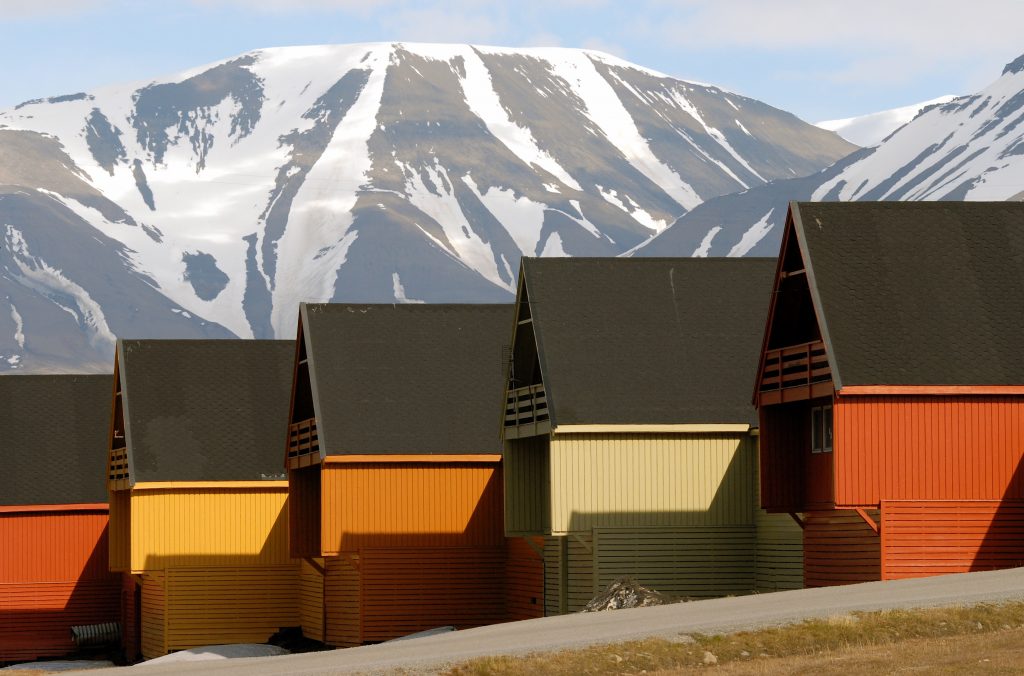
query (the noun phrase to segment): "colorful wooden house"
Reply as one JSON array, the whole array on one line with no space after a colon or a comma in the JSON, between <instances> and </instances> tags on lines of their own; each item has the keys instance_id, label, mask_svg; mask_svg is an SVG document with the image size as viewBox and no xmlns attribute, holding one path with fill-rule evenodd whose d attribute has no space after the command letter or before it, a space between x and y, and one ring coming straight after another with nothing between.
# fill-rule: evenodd
<instances>
[{"instance_id":1,"label":"colorful wooden house","mask_svg":"<svg viewBox=\"0 0 1024 676\"><path fill-rule=\"evenodd\" d=\"M120 576L107 570L108 512L105 487L96 457L106 443L112 377L105 375L0 375L0 456L4 469L0 483L0 663L66 655L75 652L70 627L120 621Z\"/></svg>"},{"instance_id":2,"label":"colorful wooden house","mask_svg":"<svg viewBox=\"0 0 1024 676\"><path fill-rule=\"evenodd\" d=\"M785 228L755 394L761 422L762 505L772 512L803 512L806 585L818 586L1024 565L1024 352L1024 204L1017 202L983 203L792 203Z\"/></svg>"},{"instance_id":3,"label":"colorful wooden house","mask_svg":"<svg viewBox=\"0 0 1024 676\"><path fill-rule=\"evenodd\" d=\"M141 588L141 651L148 658L201 645L265 641L279 629L298 626L298 563L288 555L287 481L281 468L281 446L287 419L294 344L290 341L213 340L119 340L116 352L113 416L107 472L110 506L110 568L134 575Z\"/></svg>"},{"instance_id":4,"label":"colorful wooden house","mask_svg":"<svg viewBox=\"0 0 1024 676\"><path fill-rule=\"evenodd\" d=\"M301 306L287 465L290 487L292 555L303 559L301 624L305 635L338 647L381 641L439 626L469 627L540 614L541 570L539 557L524 541L506 542L502 526L501 442L494 424L501 402L502 360L512 318L512 305L385 305L305 304Z\"/></svg>"},{"instance_id":5,"label":"colorful wooden house","mask_svg":"<svg viewBox=\"0 0 1024 676\"><path fill-rule=\"evenodd\" d=\"M576 611L614 579L627 575L661 592L680 597L708 597L800 586L800 531L788 517L770 516L757 509L757 451L756 412L749 402L749 384L765 315L774 261L766 259L522 259L512 357L508 374L504 423L505 526L507 535L544 536L546 612L552 614Z\"/></svg>"}]
</instances>

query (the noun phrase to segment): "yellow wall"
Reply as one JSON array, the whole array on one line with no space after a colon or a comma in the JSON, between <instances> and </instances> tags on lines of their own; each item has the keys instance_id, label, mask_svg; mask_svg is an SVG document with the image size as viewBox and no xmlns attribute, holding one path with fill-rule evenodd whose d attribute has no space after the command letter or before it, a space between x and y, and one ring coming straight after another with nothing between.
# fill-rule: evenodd
<instances>
[{"instance_id":1,"label":"yellow wall","mask_svg":"<svg viewBox=\"0 0 1024 676\"><path fill-rule=\"evenodd\" d=\"M287 521L287 483L274 481L272 486L255 488L146 488L144 484L137 484L131 495L131 568L134 573L185 567L260 566L290 564Z\"/></svg>"},{"instance_id":2,"label":"yellow wall","mask_svg":"<svg viewBox=\"0 0 1024 676\"><path fill-rule=\"evenodd\" d=\"M584 531L597 527L629 527L727 525L754 525L757 439L747 434L643 434L576 434L554 435L550 441L551 533L556 534Z\"/></svg>"}]
</instances>

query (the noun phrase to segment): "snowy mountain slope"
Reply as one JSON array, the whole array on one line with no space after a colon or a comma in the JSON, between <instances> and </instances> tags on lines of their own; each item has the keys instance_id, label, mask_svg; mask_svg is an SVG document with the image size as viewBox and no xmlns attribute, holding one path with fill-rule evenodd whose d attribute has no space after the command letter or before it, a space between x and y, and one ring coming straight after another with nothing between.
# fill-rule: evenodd
<instances>
[{"instance_id":1,"label":"snowy mountain slope","mask_svg":"<svg viewBox=\"0 0 1024 676\"><path fill-rule=\"evenodd\" d=\"M752 99L708 85L683 82L593 51L383 43L260 50L164 79L24 103L0 114L0 148L11 148L0 160L0 236L0 363L35 369L51 363L107 363L110 335L285 337L294 333L296 303L303 300L435 302L510 300L520 255L616 255L637 246L709 198L820 170L855 148L837 136ZM53 272L47 291L31 280L18 262L32 259ZM72 300L55 301L53 287L73 289ZM61 323L42 319L53 306L68 317ZM39 240L48 227L56 228L46 244Z\"/></svg>"},{"instance_id":2,"label":"snowy mountain slope","mask_svg":"<svg viewBox=\"0 0 1024 676\"><path fill-rule=\"evenodd\" d=\"M925 102L855 117L824 121L816 123L818 127L835 132L845 139L862 147L876 146L892 133L913 119L924 109L930 106L948 103L957 97L950 95L945 95Z\"/></svg>"},{"instance_id":3,"label":"snowy mountain slope","mask_svg":"<svg viewBox=\"0 0 1024 676\"><path fill-rule=\"evenodd\" d=\"M788 200L1003 200L1024 198L1024 55L1005 66L1001 77L979 93L932 106L873 148L862 149L815 175L800 179L779 181L708 201L679 218L673 225L634 252L634 256L705 255L715 256L777 253Z\"/></svg>"}]
</instances>

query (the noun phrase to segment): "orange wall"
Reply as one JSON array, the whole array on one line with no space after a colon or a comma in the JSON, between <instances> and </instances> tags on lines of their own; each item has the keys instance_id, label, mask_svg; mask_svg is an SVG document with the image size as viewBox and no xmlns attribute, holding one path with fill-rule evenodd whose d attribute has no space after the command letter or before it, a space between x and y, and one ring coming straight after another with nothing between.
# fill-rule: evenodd
<instances>
[{"instance_id":1,"label":"orange wall","mask_svg":"<svg viewBox=\"0 0 1024 676\"><path fill-rule=\"evenodd\" d=\"M997 500L1024 498L1024 479L1021 475L1021 462L1024 457L1024 397L1004 396L839 396L835 410L835 482L837 506L877 505L884 500Z\"/></svg>"},{"instance_id":2,"label":"orange wall","mask_svg":"<svg viewBox=\"0 0 1024 676\"><path fill-rule=\"evenodd\" d=\"M993 501L907 501L883 502L881 511L882 579L894 579L1017 567L1024 565L1024 503Z\"/></svg>"},{"instance_id":3,"label":"orange wall","mask_svg":"<svg viewBox=\"0 0 1024 676\"><path fill-rule=\"evenodd\" d=\"M498 464L491 462L469 463L358 463L323 464L321 480L322 501L321 538L322 555L329 555L370 547L500 545L504 543L502 481Z\"/></svg>"},{"instance_id":4,"label":"orange wall","mask_svg":"<svg viewBox=\"0 0 1024 676\"><path fill-rule=\"evenodd\" d=\"M70 626L119 620L120 576L107 571L107 515L105 507L86 511L59 511L26 513L0 512L0 661L63 655L75 649L70 639Z\"/></svg>"}]
</instances>

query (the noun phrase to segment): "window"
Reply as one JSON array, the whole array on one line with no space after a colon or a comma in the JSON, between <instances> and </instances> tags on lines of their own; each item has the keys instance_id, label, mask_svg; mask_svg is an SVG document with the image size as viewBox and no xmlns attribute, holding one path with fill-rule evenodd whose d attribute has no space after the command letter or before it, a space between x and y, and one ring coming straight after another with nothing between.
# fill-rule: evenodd
<instances>
[{"instance_id":1,"label":"window","mask_svg":"<svg viewBox=\"0 0 1024 676\"><path fill-rule=\"evenodd\" d=\"M812 452L816 453L831 452L833 449L833 413L832 406L812 407L811 414L811 423L812 427L811 434Z\"/></svg>"}]
</instances>

